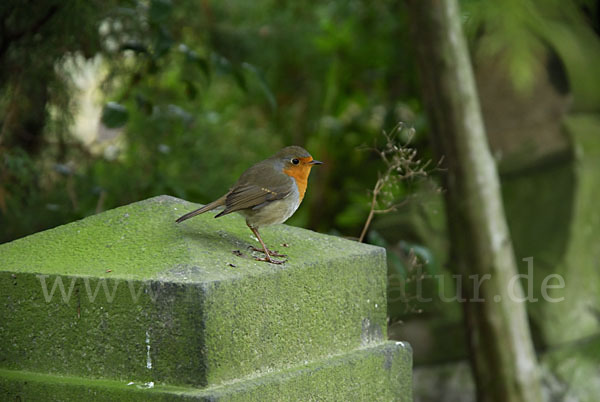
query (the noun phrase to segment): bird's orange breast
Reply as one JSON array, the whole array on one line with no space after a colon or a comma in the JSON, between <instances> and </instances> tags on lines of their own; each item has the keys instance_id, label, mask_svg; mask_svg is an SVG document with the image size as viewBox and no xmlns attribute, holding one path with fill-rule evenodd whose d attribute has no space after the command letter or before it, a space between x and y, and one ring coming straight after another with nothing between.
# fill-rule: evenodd
<instances>
[{"instance_id":1,"label":"bird's orange breast","mask_svg":"<svg viewBox=\"0 0 600 402\"><path fill-rule=\"evenodd\" d=\"M306 190L308 179L312 166L313 165L307 164L314 159L311 157L307 157L303 158L299 158L301 162L297 165L293 165L290 167L283 170L285 174L286 174L294 179L298 188L299 194L299 200L302 201Z\"/></svg>"}]
</instances>

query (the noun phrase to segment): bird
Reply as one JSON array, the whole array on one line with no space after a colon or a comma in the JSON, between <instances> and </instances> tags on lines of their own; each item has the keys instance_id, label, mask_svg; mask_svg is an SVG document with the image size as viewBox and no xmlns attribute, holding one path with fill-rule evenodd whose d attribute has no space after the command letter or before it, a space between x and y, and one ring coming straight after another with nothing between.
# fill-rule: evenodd
<instances>
[{"instance_id":1,"label":"bird","mask_svg":"<svg viewBox=\"0 0 600 402\"><path fill-rule=\"evenodd\" d=\"M268 262L274 264L282 264L286 262L272 257L287 257L270 250L266 246L259 233L259 228L270 225L283 223L295 213L304 198L310 173L313 166L324 163L313 159L309 152L299 146L287 146L268 158L253 165L244 172L226 194L206 205L190 212L178 218L175 222L179 223L203 213L221 207L225 208L214 217L215 219L236 211L245 217L247 225L261 244L262 250L252 247L256 251L264 253L265 257L255 257L256 260Z\"/></svg>"}]
</instances>

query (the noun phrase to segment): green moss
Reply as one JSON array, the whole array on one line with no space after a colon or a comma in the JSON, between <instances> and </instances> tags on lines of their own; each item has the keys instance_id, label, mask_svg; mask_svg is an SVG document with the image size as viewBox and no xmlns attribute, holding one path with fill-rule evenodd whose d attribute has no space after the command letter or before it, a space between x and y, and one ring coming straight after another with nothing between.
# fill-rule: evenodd
<instances>
[{"instance_id":1,"label":"green moss","mask_svg":"<svg viewBox=\"0 0 600 402\"><path fill-rule=\"evenodd\" d=\"M251 278L241 281L210 283L206 289L205 316L207 363L209 370L209 383L235 378L240 373L251 373L265 367L277 365L289 366L324 355L339 353L385 339L386 329L385 296L385 276L383 259L369 254L351 259L344 259L325 265L309 265L295 274L282 270L267 276Z\"/></svg>"},{"instance_id":2,"label":"green moss","mask_svg":"<svg viewBox=\"0 0 600 402\"><path fill-rule=\"evenodd\" d=\"M132 379L142 381L159 380L164 382L201 384L206 381L202 339L203 333L199 331L197 322L202 322L202 293L198 286L185 286L175 283L105 280L111 297L107 297L101 283L95 278L68 276L51 276L44 278L49 289L58 280L62 281L67 295L72 284L71 296L65 300L57 289L50 302L46 302L39 277L31 274L0 273L0 308L0 342L8 347L0 349L0 367L21 370L32 370L59 374L82 375L99 378ZM132 296L131 289L140 295L136 301ZM98 295L92 297L98 287Z\"/></svg>"},{"instance_id":3,"label":"green moss","mask_svg":"<svg viewBox=\"0 0 600 402\"><path fill-rule=\"evenodd\" d=\"M246 247L254 242L242 219L235 215L213 220L209 214L177 225L174 219L197 206L169 197L163 196L130 205L0 246L0 344L12 346L0 349L0 368L89 377L199 386L204 386L298 365L382 342L386 337L386 270L384 249L282 225L264 230L264 238L271 246L286 242L289 263L278 266L235 256L231 251L239 249L247 254ZM58 287L50 294L57 281L63 282L65 298Z\"/></svg>"},{"instance_id":4,"label":"green moss","mask_svg":"<svg viewBox=\"0 0 600 402\"><path fill-rule=\"evenodd\" d=\"M18 396L22 400L34 400L44 396L52 395L53 400L93 399L97 401L111 401L115 400L128 401L173 401L177 400L230 401L289 401L306 400L337 401L341 400L398 401L412 401L411 376L411 350L407 344L387 342L379 345L336 356L290 369L227 384L200 389L156 385L154 388L144 388L142 384L127 385L126 381L93 380L82 378L57 376L19 371L0 370L0 400L15 400Z\"/></svg>"},{"instance_id":5,"label":"green moss","mask_svg":"<svg viewBox=\"0 0 600 402\"><path fill-rule=\"evenodd\" d=\"M49 274L72 275L146 280L156 278L179 282L209 281L231 279L248 274L253 275L281 270L281 267L235 256L232 251L239 250L246 256L250 255L246 248L250 245L259 246L241 216L234 213L214 220L215 212L209 212L179 224L175 223L175 219L199 206L170 196L160 196L118 208L8 243L0 245L0 270L14 272L33 272ZM261 229L262 237L268 245L289 255L287 267L319 263L373 251L374 247L302 229L277 225ZM279 247L283 243L289 244L287 248ZM235 269L227 264L233 264Z\"/></svg>"}]
</instances>

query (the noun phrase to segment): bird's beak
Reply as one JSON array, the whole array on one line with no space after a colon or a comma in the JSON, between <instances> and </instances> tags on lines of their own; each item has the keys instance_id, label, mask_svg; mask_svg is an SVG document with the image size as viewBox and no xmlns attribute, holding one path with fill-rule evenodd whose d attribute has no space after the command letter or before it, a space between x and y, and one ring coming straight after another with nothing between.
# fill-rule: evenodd
<instances>
[{"instance_id":1,"label":"bird's beak","mask_svg":"<svg viewBox=\"0 0 600 402\"><path fill-rule=\"evenodd\" d=\"M310 165L320 165L324 163L322 162L317 160L313 160L307 163Z\"/></svg>"}]
</instances>

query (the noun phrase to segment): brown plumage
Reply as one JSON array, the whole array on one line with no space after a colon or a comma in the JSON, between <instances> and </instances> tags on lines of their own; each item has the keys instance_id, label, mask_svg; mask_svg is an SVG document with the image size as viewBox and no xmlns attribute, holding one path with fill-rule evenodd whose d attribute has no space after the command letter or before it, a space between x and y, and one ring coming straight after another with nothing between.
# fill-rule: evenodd
<instances>
[{"instance_id":1,"label":"brown plumage","mask_svg":"<svg viewBox=\"0 0 600 402\"><path fill-rule=\"evenodd\" d=\"M224 206L224 210L215 216L215 218L237 211L246 217L246 223L256 236L262 245L266 257L259 259L273 263L282 263L282 261L272 260L271 255L277 254L267 249L258 232L259 227L273 224L282 223L292 215L301 203L306 189L308 177L312 166L323 163L314 160L310 154L302 148L297 146L289 146L281 150L273 156L254 165L245 171L231 189L224 195L218 199L198 209L181 216L175 221L178 223L205 212Z\"/></svg>"}]
</instances>

